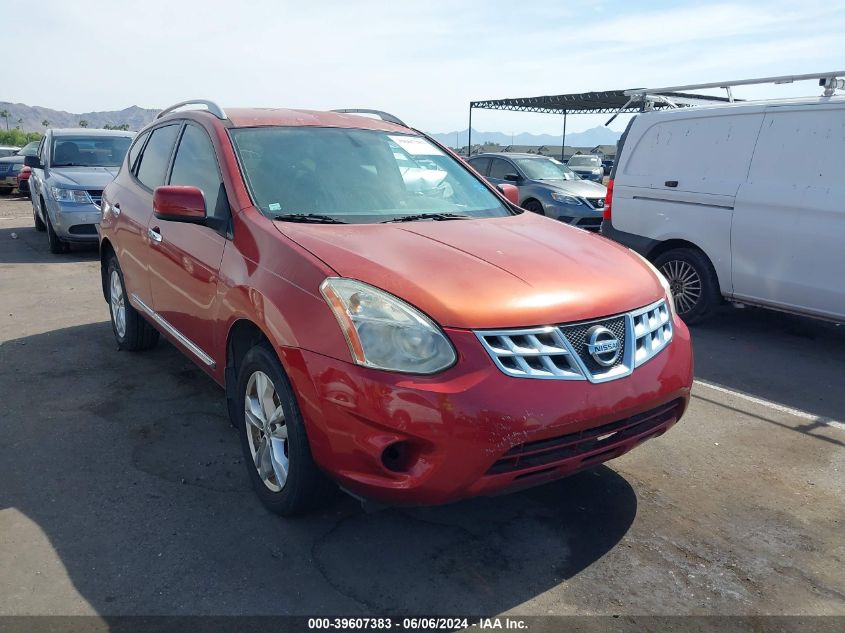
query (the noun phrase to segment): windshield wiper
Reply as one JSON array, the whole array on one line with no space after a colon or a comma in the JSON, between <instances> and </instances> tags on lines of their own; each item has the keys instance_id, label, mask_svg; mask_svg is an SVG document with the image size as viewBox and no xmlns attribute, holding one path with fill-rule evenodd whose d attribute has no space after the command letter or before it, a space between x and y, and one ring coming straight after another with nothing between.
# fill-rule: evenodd
<instances>
[{"instance_id":1,"label":"windshield wiper","mask_svg":"<svg viewBox=\"0 0 845 633\"><path fill-rule=\"evenodd\" d=\"M381 222L384 223L407 222L422 220L433 220L440 221L458 219L471 219L471 217L466 215L451 213L422 213L424 214L402 216Z\"/></svg>"},{"instance_id":2,"label":"windshield wiper","mask_svg":"<svg viewBox=\"0 0 845 633\"><path fill-rule=\"evenodd\" d=\"M291 214L283 214L274 216L273 219L279 221L283 221L309 223L344 224L348 223L331 216L318 214L311 214L293 213Z\"/></svg>"}]
</instances>

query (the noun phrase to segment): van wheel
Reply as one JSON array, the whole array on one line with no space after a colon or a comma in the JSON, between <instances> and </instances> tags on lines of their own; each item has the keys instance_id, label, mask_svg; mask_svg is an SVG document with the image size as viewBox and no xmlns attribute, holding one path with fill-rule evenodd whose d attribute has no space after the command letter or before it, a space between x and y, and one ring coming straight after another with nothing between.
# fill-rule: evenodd
<instances>
[{"instance_id":1,"label":"van wheel","mask_svg":"<svg viewBox=\"0 0 845 633\"><path fill-rule=\"evenodd\" d=\"M159 339L159 332L152 327L133 307L129 302L126 294L123 276L118 264L116 257L112 256L109 261L107 269L109 297L108 298L113 332L120 349L131 351L138 351L150 349L156 345Z\"/></svg>"},{"instance_id":2,"label":"van wheel","mask_svg":"<svg viewBox=\"0 0 845 633\"><path fill-rule=\"evenodd\" d=\"M271 512L284 516L292 516L315 509L333 497L335 486L319 469L313 460L301 414L290 384L276 355L266 345L257 345L248 351L240 365L237 383L236 422L241 438L245 462L254 490L265 507Z\"/></svg>"},{"instance_id":3,"label":"van wheel","mask_svg":"<svg viewBox=\"0 0 845 633\"><path fill-rule=\"evenodd\" d=\"M541 215L545 215L545 213L542 204L535 200L529 200L524 203L523 208L528 211Z\"/></svg>"},{"instance_id":4,"label":"van wheel","mask_svg":"<svg viewBox=\"0 0 845 633\"><path fill-rule=\"evenodd\" d=\"M676 312L689 325L705 320L713 311L721 299L717 277L710 261L701 251L689 248L678 248L666 252L655 258L654 264L667 279L673 294Z\"/></svg>"}]
</instances>

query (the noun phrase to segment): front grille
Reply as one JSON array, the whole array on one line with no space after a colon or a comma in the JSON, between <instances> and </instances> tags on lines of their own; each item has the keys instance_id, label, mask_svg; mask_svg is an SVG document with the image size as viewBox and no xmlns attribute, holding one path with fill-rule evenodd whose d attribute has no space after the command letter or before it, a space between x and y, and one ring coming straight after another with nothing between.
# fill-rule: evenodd
<instances>
[{"instance_id":1,"label":"front grille","mask_svg":"<svg viewBox=\"0 0 845 633\"><path fill-rule=\"evenodd\" d=\"M620 353L612 366L604 366L598 363L589 353L587 347L587 335L592 328L597 325L607 328L618 338L620 350L625 350L625 342L626 330L624 317L619 317L614 319L583 323L572 326L561 326L561 329L573 348L585 365L588 371L594 375L609 371L623 362L624 353Z\"/></svg>"},{"instance_id":2,"label":"front grille","mask_svg":"<svg viewBox=\"0 0 845 633\"><path fill-rule=\"evenodd\" d=\"M101 206L102 190L87 190L87 191L95 205L99 207Z\"/></svg>"},{"instance_id":3,"label":"front grille","mask_svg":"<svg viewBox=\"0 0 845 633\"><path fill-rule=\"evenodd\" d=\"M678 417L681 402L677 400L646 412L600 426L553 438L520 444L510 449L488 470L487 474L498 474L543 466L598 451L600 453L589 455L584 461L604 461L601 457L608 459L614 456L612 448L630 438L644 434Z\"/></svg>"},{"instance_id":4,"label":"front grille","mask_svg":"<svg viewBox=\"0 0 845 633\"><path fill-rule=\"evenodd\" d=\"M72 226L68 229L69 233L79 235L93 235L97 233L95 224L80 224Z\"/></svg>"},{"instance_id":5,"label":"front grille","mask_svg":"<svg viewBox=\"0 0 845 633\"><path fill-rule=\"evenodd\" d=\"M604 209L605 200L604 198L585 198L592 207L596 209Z\"/></svg>"},{"instance_id":6,"label":"front grille","mask_svg":"<svg viewBox=\"0 0 845 633\"><path fill-rule=\"evenodd\" d=\"M662 299L654 304L623 314L591 321L530 328L475 331L476 335L498 368L510 377L567 380L588 380L595 383L621 378L628 375L637 367L654 357L668 345L672 337L672 320L666 300ZM611 336L604 332L594 342L611 340L614 336L618 343L619 354L608 367L600 363L588 348L589 338L597 326L609 330ZM613 354L596 349L598 359L610 361Z\"/></svg>"}]
</instances>

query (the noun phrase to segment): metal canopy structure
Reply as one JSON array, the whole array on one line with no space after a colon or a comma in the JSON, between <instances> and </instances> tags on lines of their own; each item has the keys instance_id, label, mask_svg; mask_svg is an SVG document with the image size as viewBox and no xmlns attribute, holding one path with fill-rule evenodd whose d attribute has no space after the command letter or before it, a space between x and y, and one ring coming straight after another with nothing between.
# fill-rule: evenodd
<instances>
[{"instance_id":1,"label":"metal canopy structure","mask_svg":"<svg viewBox=\"0 0 845 633\"><path fill-rule=\"evenodd\" d=\"M470 109L484 109L566 114L583 113L595 114L618 113L633 113L641 111L641 103L632 103L630 96L631 90L614 90L608 91L567 94L548 96L529 97L476 101L470 102ZM681 102L724 102L726 98L675 92L663 92L663 96L676 99ZM655 103L655 107L670 107L664 103Z\"/></svg>"},{"instance_id":2,"label":"metal canopy structure","mask_svg":"<svg viewBox=\"0 0 845 633\"><path fill-rule=\"evenodd\" d=\"M572 114L613 114L641 112L644 108L644 101L630 98L631 90L611 90L607 91L516 98L496 99L470 102L469 117L469 134L467 148L468 156L472 155L471 135L472 131L472 109L502 110L553 114L562 114L564 118L561 146L561 160L564 152L567 115ZM728 101L726 97L692 94L677 92L665 92L660 94L663 99L654 101L649 107L657 108L696 105L707 103Z\"/></svg>"}]
</instances>

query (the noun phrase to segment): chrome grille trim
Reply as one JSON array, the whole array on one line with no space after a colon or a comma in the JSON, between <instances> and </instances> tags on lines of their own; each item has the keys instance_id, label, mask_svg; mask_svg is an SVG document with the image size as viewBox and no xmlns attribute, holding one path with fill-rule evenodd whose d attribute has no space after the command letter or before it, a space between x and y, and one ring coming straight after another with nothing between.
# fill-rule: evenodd
<instances>
[{"instance_id":1,"label":"chrome grille trim","mask_svg":"<svg viewBox=\"0 0 845 633\"><path fill-rule=\"evenodd\" d=\"M473 331L498 368L507 375L522 378L562 380L587 380L593 383L599 383L617 379L630 375L635 369L660 353L672 339L673 332L671 315L665 298L652 304L626 313L595 320L539 327ZM566 333L582 325L606 324L620 318L624 320L623 356L621 362L604 371L592 372Z\"/></svg>"}]
</instances>

